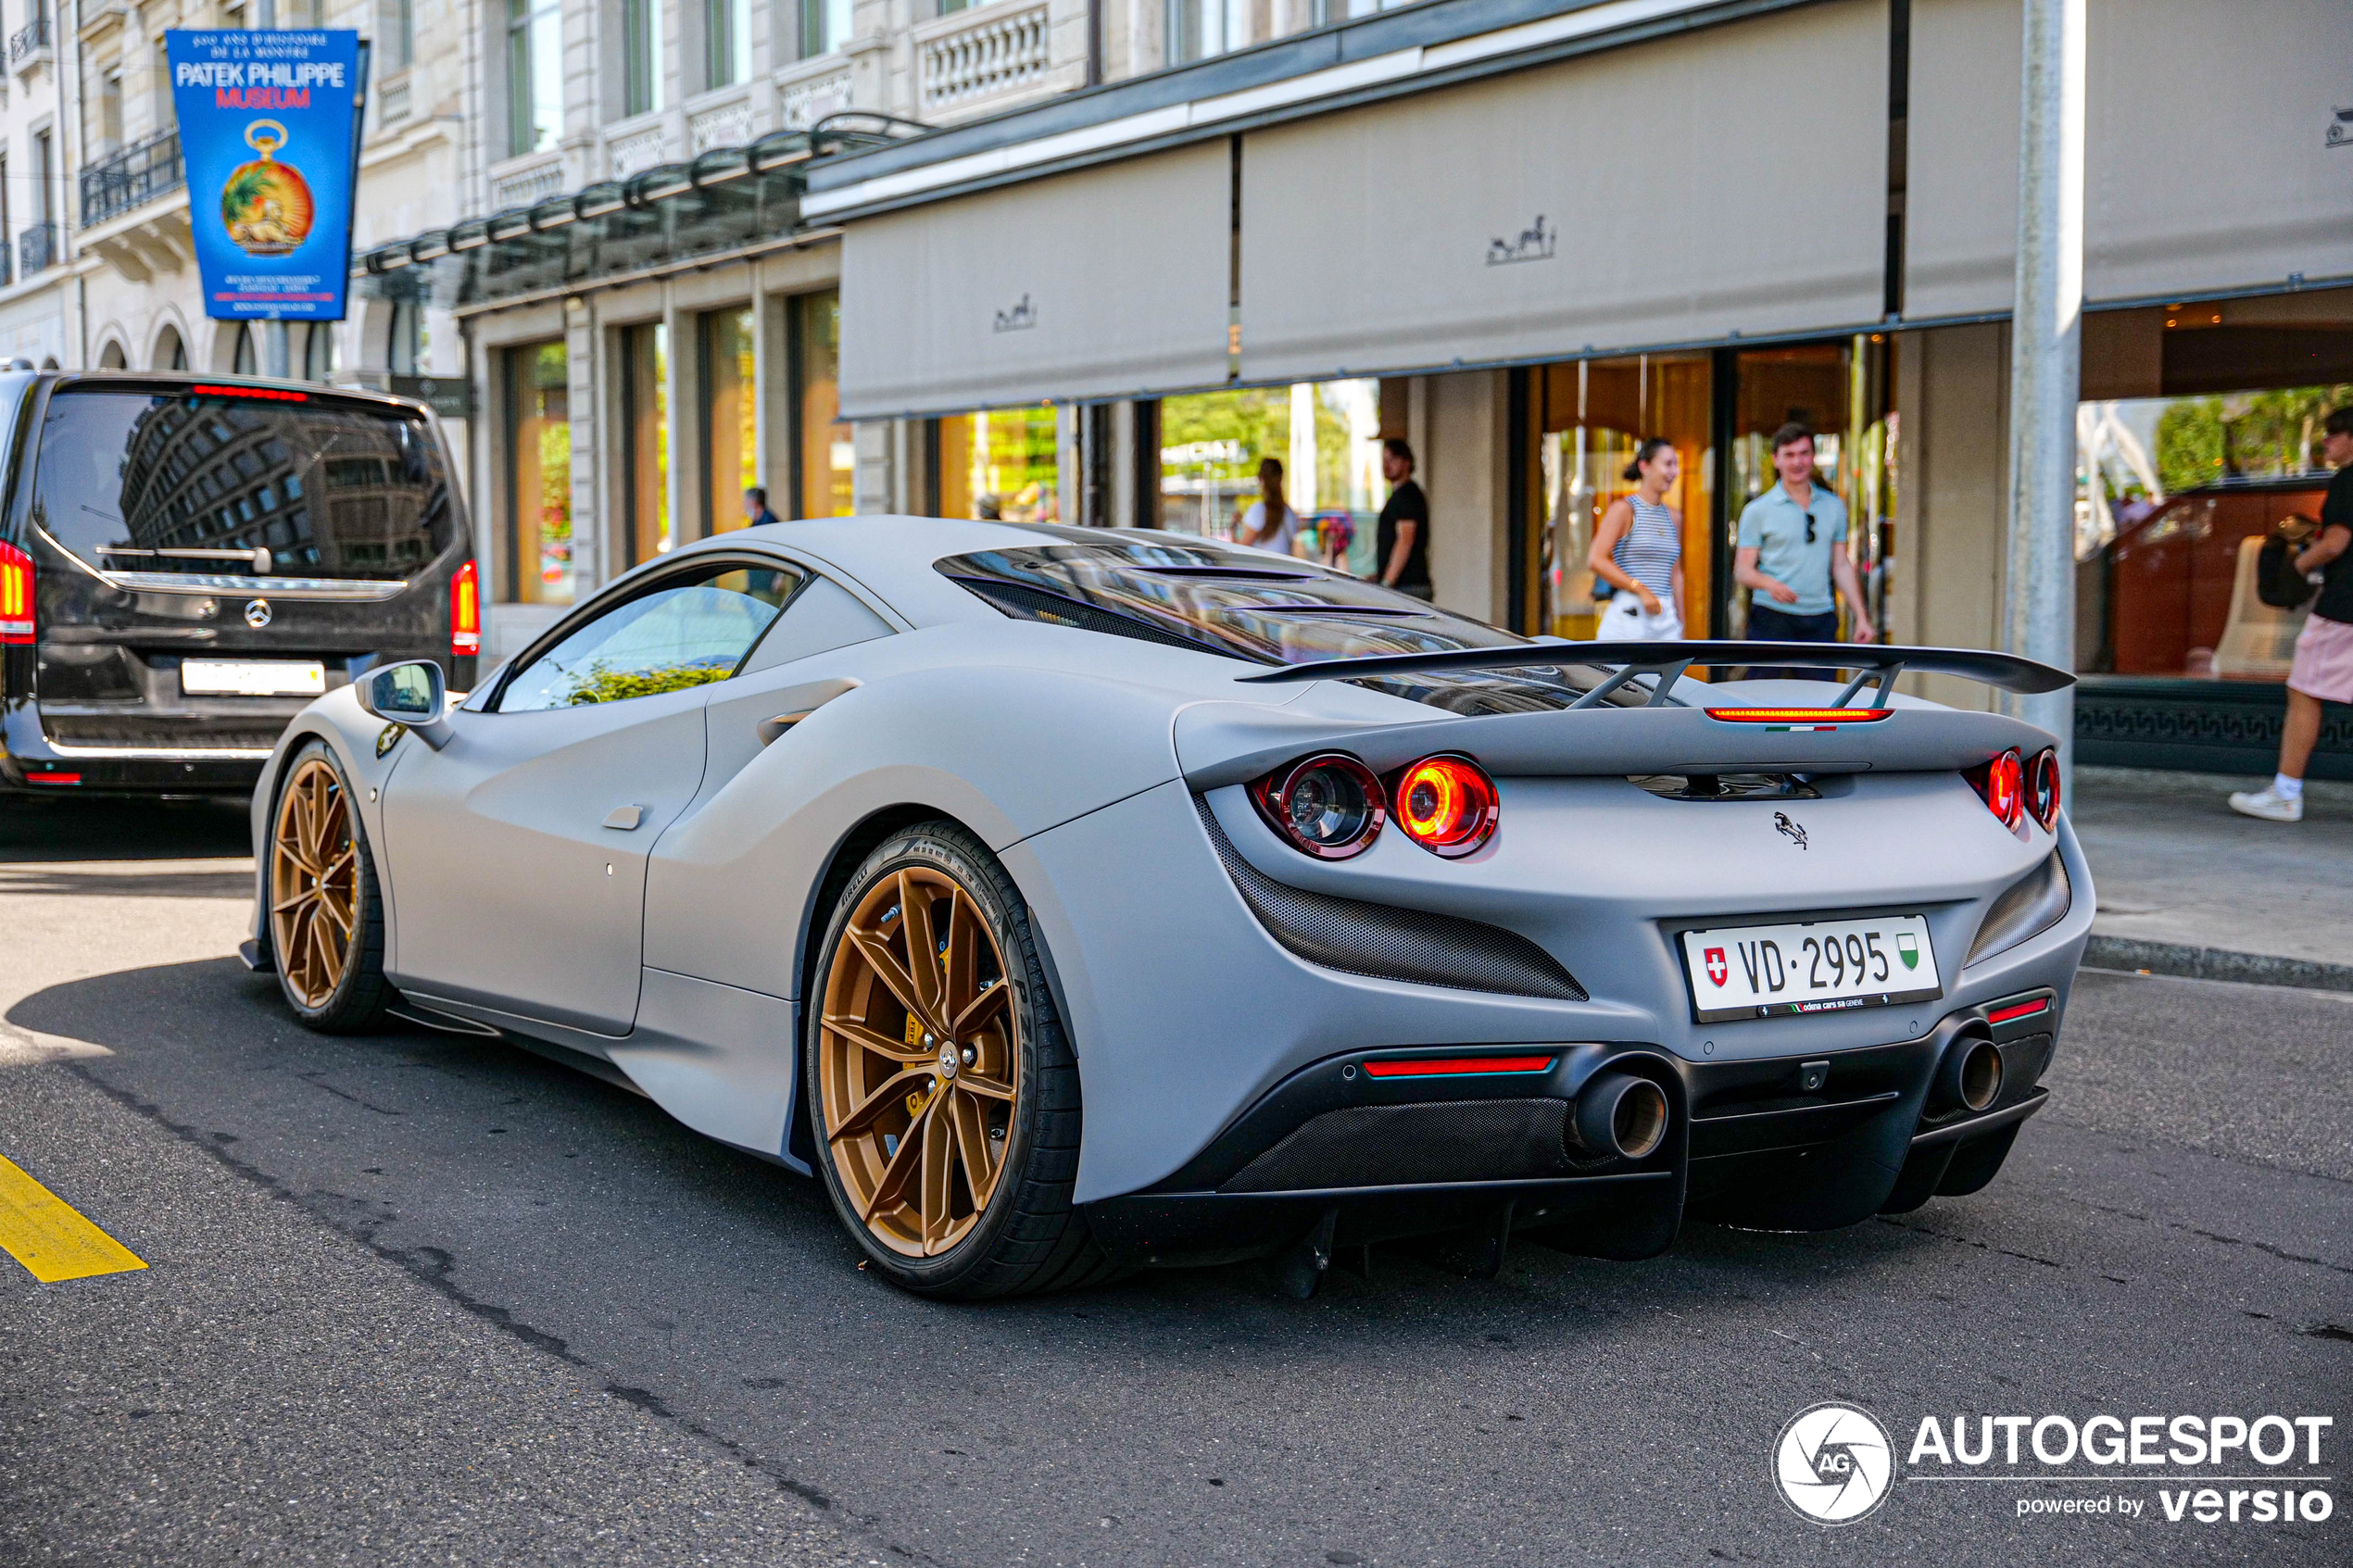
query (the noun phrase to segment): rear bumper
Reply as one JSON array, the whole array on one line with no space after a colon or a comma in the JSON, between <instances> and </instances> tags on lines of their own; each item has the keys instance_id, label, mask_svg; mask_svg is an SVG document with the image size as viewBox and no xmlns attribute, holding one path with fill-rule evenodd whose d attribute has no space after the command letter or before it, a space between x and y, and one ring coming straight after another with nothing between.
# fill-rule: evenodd
<instances>
[{"instance_id":1,"label":"rear bumper","mask_svg":"<svg viewBox=\"0 0 2353 1568\"><path fill-rule=\"evenodd\" d=\"M2039 1082L2053 1056L2057 997L2041 990L1949 1013L1918 1038L1808 1057L1695 1063L1646 1045L1569 1044L1511 1047L1512 1056L1545 1055L1541 1071L1441 1077L1375 1077L1376 1065L1434 1057L1429 1047L1355 1051L1317 1062L1277 1085L1173 1176L1145 1190L1086 1205L1091 1226L1108 1249L1136 1263L1225 1261L1274 1250L1335 1215L1339 1246L1495 1223L1559 1231L1578 1249L1613 1257L1648 1257L1670 1244L1685 1214L1776 1229L1824 1230L1982 1187L1999 1167L2020 1125L2047 1100ZM1586 1156L1566 1135L1573 1100L1594 1075L1612 1069L1652 1079L1666 1092L1674 1115L1667 1138L1645 1160ZM1928 1109L1936 1066L1956 1039L1991 1037L2004 1059L2003 1088L1985 1110L1938 1115ZM1993 1023L1990 1016L2038 1002L2042 1008Z\"/></svg>"},{"instance_id":2,"label":"rear bumper","mask_svg":"<svg viewBox=\"0 0 2353 1568\"><path fill-rule=\"evenodd\" d=\"M14 703L0 721L0 791L53 796L76 794L240 796L250 792L271 753L268 746L208 745L201 725L183 738L158 736L152 745L123 742L74 743L54 740L44 732L31 703Z\"/></svg>"}]
</instances>

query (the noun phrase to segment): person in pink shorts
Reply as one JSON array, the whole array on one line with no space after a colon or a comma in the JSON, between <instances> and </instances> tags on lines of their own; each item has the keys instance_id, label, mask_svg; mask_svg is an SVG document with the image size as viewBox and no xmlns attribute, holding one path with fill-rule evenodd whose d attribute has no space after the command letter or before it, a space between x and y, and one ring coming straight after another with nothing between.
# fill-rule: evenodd
<instances>
[{"instance_id":1,"label":"person in pink shorts","mask_svg":"<svg viewBox=\"0 0 2353 1568\"><path fill-rule=\"evenodd\" d=\"M2276 777L2267 790L2232 794L2228 802L2235 812L2270 821L2296 823L2303 816L2303 776L2320 734L2324 703L2353 704L2353 405L2335 409L2327 417L2322 451L2325 461L2336 470L2325 496L2318 535L2294 562L2298 573L2322 572L2323 585L2296 644L2287 687L2287 706Z\"/></svg>"}]
</instances>

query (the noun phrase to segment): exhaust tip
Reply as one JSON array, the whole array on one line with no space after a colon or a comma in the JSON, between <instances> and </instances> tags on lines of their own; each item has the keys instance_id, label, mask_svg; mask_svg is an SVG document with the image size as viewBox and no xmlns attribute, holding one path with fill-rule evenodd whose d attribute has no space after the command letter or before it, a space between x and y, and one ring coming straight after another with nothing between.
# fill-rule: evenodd
<instances>
[{"instance_id":1,"label":"exhaust tip","mask_svg":"<svg viewBox=\"0 0 2353 1568\"><path fill-rule=\"evenodd\" d=\"M1998 1099L2005 1080L2002 1054L1990 1039L1965 1036L1949 1047L1939 1069L1936 1098L1944 1110L1960 1109L1978 1113L1990 1108Z\"/></svg>"},{"instance_id":2,"label":"exhaust tip","mask_svg":"<svg viewBox=\"0 0 2353 1568\"><path fill-rule=\"evenodd\" d=\"M1652 1080L1619 1072L1604 1072L1589 1084L1577 1098L1570 1123L1570 1134L1581 1150L1637 1160L1651 1155L1662 1145L1669 1124L1670 1110L1665 1092Z\"/></svg>"}]
</instances>

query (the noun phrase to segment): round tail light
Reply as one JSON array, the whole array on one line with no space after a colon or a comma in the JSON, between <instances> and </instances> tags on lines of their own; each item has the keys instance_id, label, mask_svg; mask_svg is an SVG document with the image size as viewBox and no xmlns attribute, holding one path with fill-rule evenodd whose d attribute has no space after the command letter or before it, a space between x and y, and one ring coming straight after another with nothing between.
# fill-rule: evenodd
<instances>
[{"instance_id":1,"label":"round tail light","mask_svg":"<svg viewBox=\"0 0 2353 1568\"><path fill-rule=\"evenodd\" d=\"M2023 814L2025 784L2021 760L2019 752L2011 748L1986 763L1981 792L1990 810L2008 827L2017 828Z\"/></svg>"},{"instance_id":2,"label":"round tail light","mask_svg":"<svg viewBox=\"0 0 2353 1568\"><path fill-rule=\"evenodd\" d=\"M1262 813L1280 834L1303 852L1324 859L1346 859L1367 849L1379 832L1388 813L1380 781L1361 761L1342 754L1323 754L1302 759L1262 779L1250 792Z\"/></svg>"},{"instance_id":3,"label":"round tail light","mask_svg":"<svg viewBox=\"0 0 2353 1568\"><path fill-rule=\"evenodd\" d=\"M2027 808L2038 822L2047 831L2054 832L2062 803L2062 788L2059 765L2055 749L2045 747L2033 758L2027 771L2026 794Z\"/></svg>"},{"instance_id":4,"label":"round tail light","mask_svg":"<svg viewBox=\"0 0 2353 1568\"><path fill-rule=\"evenodd\" d=\"M1499 797L1492 780L1474 760L1459 756L1434 756L1412 764L1395 777L1393 795L1397 821L1409 838L1425 848L1444 858L1460 858L1476 852L1493 834L1499 817Z\"/></svg>"}]
</instances>

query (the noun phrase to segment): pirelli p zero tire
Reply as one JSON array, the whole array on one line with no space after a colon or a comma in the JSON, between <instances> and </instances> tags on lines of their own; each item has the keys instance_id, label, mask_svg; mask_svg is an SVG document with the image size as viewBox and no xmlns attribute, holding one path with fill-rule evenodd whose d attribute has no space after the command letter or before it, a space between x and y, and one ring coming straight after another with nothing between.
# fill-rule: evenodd
<instances>
[{"instance_id":1,"label":"pirelli p zero tire","mask_svg":"<svg viewBox=\"0 0 2353 1568\"><path fill-rule=\"evenodd\" d=\"M803 1055L816 1161L839 1218L875 1267L901 1287L928 1296L974 1299L1096 1284L1114 1273L1072 1202L1079 1149L1081 1095L1075 1056L1047 984L1040 942L1021 896L998 860L963 827L942 821L900 831L875 849L859 867L831 914L810 992Z\"/></svg>"},{"instance_id":2,"label":"pirelli p zero tire","mask_svg":"<svg viewBox=\"0 0 2353 1568\"><path fill-rule=\"evenodd\" d=\"M302 1023L319 1032L342 1034L364 1031L377 1024L395 993L384 972L384 930L382 902L364 831L339 761L324 742L311 741L290 759L273 804L265 857L271 956L283 995Z\"/></svg>"}]
</instances>

